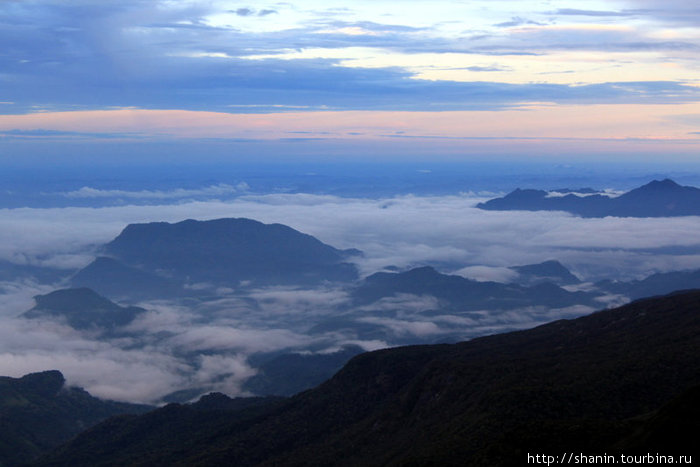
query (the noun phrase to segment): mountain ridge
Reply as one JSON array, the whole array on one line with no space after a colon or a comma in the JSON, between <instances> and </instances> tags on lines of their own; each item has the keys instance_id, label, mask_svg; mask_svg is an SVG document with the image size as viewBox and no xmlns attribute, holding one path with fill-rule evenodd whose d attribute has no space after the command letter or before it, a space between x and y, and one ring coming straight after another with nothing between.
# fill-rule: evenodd
<instances>
[{"instance_id":1,"label":"mountain ridge","mask_svg":"<svg viewBox=\"0 0 700 467\"><path fill-rule=\"evenodd\" d=\"M563 211L584 217L669 217L695 215L700 215L700 189L688 186L681 186L669 178L661 180L654 180L640 187L631 190L617 197L611 197L600 194L581 196L569 192L563 196L551 196L548 191L529 189L517 189L505 196L476 204L477 208L487 210Z\"/></svg>"},{"instance_id":2,"label":"mountain ridge","mask_svg":"<svg viewBox=\"0 0 700 467\"><path fill-rule=\"evenodd\" d=\"M24 375L20 378L0 377L0 465L7 467L26 463L64 442L86 429L111 416L126 413L142 413L151 408L147 406L106 401L95 398L80 388L66 386L66 379L57 369Z\"/></svg>"},{"instance_id":3,"label":"mountain ridge","mask_svg":"<svg viewBox=\"0 0 700 467\"><path fill-rule=\"evenodd\" d=\"M153 298L196 294L196 290L212 291L218 287L237 288L247 285L316 285L326 282L345 282L355 280L358 276L357 268L347 260L362 253L355 249L339 250L309 235L282 224L267 224L247 218L224 218L204 221L188 219L177 223L157 222L127 225L118 236L104 246L98 258L73 276L70 284L75 287L86 286L112 297Z\"/></svg>"},{"instance_id":4,"label":"mountain ridge","mask_svg":"<svg viewBox=\"0 0 700 467\"><path fill-rule=\"evenodd\" d=\"M90 329L96 329L113 330L114 328L127 325L139 315L146 312L144 308L133 306L121 306L98 294L89 287L60 289L44 295L38 295L34 297L36 304L33 308L19 316L29 319L64 319L69 326L79 330Z\"/></svg>"}]
</instances>

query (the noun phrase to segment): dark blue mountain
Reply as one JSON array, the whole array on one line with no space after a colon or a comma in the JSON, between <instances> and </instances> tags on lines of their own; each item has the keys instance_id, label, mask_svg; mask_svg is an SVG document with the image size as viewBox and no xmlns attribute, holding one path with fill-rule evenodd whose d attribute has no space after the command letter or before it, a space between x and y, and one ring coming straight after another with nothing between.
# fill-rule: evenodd
<instances>
[{"instance_id":1,"label":"dark blue mountain","mask_svg":"<svg viewBox=\"0 0 700 467\"><path fill-rule=\"evenodd\" d=\"M234 218L205 221L188 220L173 224L162 222L129 225L112 241L103 248L102 256L110 259L99 258L73 278L73 286L90 286L102 291L109 291L110 296L136 296L149 295L155 297L171 296L180 293L186 284L203 286L236 288L245 285L314 285L325 282L342 282L356 280L357 274L356 267L346 261L352 256L360 253L356 250L338 250L313 237L281 224L266 224L250 219Z\"/></svg>"},{"instance_id":2,"label":"dark blue mountain","mask_svg":"<svg viewBox=\"0 0 700 467\"><path fill-rule=\"evenodd\" d=\"M182 282L172 277L163 277L157 273L126 265L116 259L102 256L97 258L87 266L76 273L70 280L71 285L75 287L86 287L94 290L103 295L118 298L126 298L134 300L156 297L168 297L173 298L182 296L185 292Z\"/></svg>"},{"instance_id":3,"label":"dark blue mountain","mask_svg":"<svg viewBox=\"0 0 700 467\"><path fill-rule=\"evenodd\" d=\"M0 465L5 466L19 465L66 441L80 432L113 415L129 413L142 413L152 407L99 400L80 388L66 387L64 376L57 370L25 375L20 378L0 377Z\"/></svg>"},{"instance_id":4,"label":"dark blue mountain","mask_svg":"<svg viewBox=\"0 0 700 467\"><path fill-rule=\"evenodd\" d=\"M251 357L248 363L258 368L258 373L244 382L243 389L254 394L281 396L290 396L316 386L331 377L347 363L352 357L363 352L362 348L350 345L343 348L336 352L321 354L311 354L285 353L272 356L264 355Z\"/></svg>"},{"instance_id":5,"label":"dark blue mountain","mask_svg":"<svg viewBox=\"0 0 700 467\"><path fill-rule=\"evenodd\" d=\"M127 325L137 316L147 310L134 306L120 306L88 288L60 289L45 295L38 295L34 297L36 306L21 315L25 318L34 319L40 319L44 318L64 320L67 324L76 329L93 329L112 330L117 327Z\"/></svg>"},{"instance_id":6,"label":"dark blue mountain","mask_svg":"<svg viewBox=\"0 0 700 467\"><path fill-rule=\"evenodd\" d=\"M49 284L58 282L68 277L73 271L42 266L26 265L15 264L4 260L0 260L0 281L6 281L29 280L41 283Z\"/></svg>"},{"instance_id":7,"label":"dark blue mountain","mask_svg":"<svg viewBox=\"0 0 700 467\"><path fill-rule=\"evenodd\" d=\"M511 267L511 269L519 273L519 276L516 282L525 285L532 285L544 283L552 283L560 286L577 284L581 282L579 278L574 275L564 266L559 262L555 260L549 260L542 263Z\"/></svg>"},{"instance_id":8,"label":"dark blue mountain","mask_svg":"<svg viewBox=\"0 0 700 467\"><path fill-rule=\"evenodd\" d=\"M527 287L517 284L506 284L495 282L479 282L459 276L442 274L431 267L425 266L401 273L380 272L367 277L352 293L355 300L362 305L399 294L429 295L439 299L442 310L502 310L533 306L562 307L578 304L592 304L593 296L583 292L570 292L550 282L543 282Z\"/></svg>"},{"instance_id":9,"label":"dark blue mountain","mask_svg":"<svg viewBox=\"0 0 700 467\"><path fill-rule=\"evenodd\" d=\"M700 215L700 188L681 186L669 179L660 181L654 181L614 198L598 194L581 196L571 193L561 196L553 196L547 191L529 189L525 190L517 189L504 197L493 199L484 203L479 203L476 207L486 210L529 210L564 211L585 217L664 217Z\"/></svg>"},{"instance_id":10,"label":"dark blue mountain","mask_svg":"<svg viewBox=\"0 0 700 467\"><path fill-rule=\"evenodd\" d=\"M690 271L677 271L662 273L657 273L640 280L626 281L611 281L609 280L601 281L595 284L598 288L607 292L615 294L623 295L633 300L646 297L669 294L674 291L681 290L700 289L700 270L692 270Z\"/></svg>"}]
</instances>

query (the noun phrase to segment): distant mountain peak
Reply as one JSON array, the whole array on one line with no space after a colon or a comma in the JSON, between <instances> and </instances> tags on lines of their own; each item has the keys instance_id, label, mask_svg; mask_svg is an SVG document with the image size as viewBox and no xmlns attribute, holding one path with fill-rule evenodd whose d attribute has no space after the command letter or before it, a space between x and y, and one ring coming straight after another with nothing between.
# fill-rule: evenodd
<instances>
[{"instance_id":1,"label":"distant mountain peak","mask_svg":"<svg viewBox=\"0 0 700 467\"><path fill-rule=\"evenodd\" d=\"M408 277L438 277L443 275L437 271L434 267L430 266L420 266L422 267L417 267L403 273Z\"/></svg>"},{"instance_id":2,"label":"distant mountain peak","mask_svg":"<svg viewBox=\"0 0 700 467\"><path fill-rule=\"evenodd\" d=\"M100 295L91 289L86 287L78 287L76 288L62 289L54 291L44 295L37 295L33 297L36 303L35 309L41 309L65 312L82 311L96 308L107 307L113 304L111 301Z\"/></svg>"},{"instance_id":3,"label":"distant mountain peak","mask_svg":"<svg viewBox=\"0 0 700 467\"><path fill-rule=\"evenodd\" d=\"M65 383L65 377L60 371L56 370L41 371L43 372L32 373L25 375L19 379L19 383L24 387L29 388L35 392L46 397L50 397L58 393L63 387Z\"/></svg>"},{"instance_id":4,"label":"distant mountain peak","mask_svg":"<svg viewBox=\"0 0 700 467\"><path fill-rule=\"evenodd\" d=\"M552 259L536 264L532 264L520 266L516 266L509 268L521 274L519 282L529 285L533 285L548 282L558 285L566 285L579 283L580 279L574 275L563 265L557 260Z\"/></svg>"},{"instance_id":5,"label":"distant mountain peak","mask_svg":"<svg viewBox=\"0 0 700 467\"><path fill-rule=\"evenodd\" d=\"M68 325L76 329L100 328L109 329L128 324L138 315L146 311L142 308L133 306L125 307L119 305L100 295L91 289L84 287L57 290L45 295L38 295L34 297L36 306L20 316L31 319L56 318L65 319Z\"/></svg>"},{"instance_id":6,"label":"distant mountain peak","mask_svg":"<svg viewBox=\"0 0 700 467\"><path fill-rule=\"evenodd\" d=\"M664 190L682 188L682 186L677 183L669 178L661 180L654 180L638 188L637 190Z\"/></svg>"},{"instance_id":7,"label":"distant mountain peak","mask_svg":"<svg viewBox=\"0 0 700 467\"><path fill-rule=\"evenodd\" d=\"M130 224L113 240L104 247L103 254L113 258L123 265L163 277L178 283L195 282L236 287L242 282L252 282L258 285L287 285L316 284L326 281L351 281L357 278L356 266L344 261L350 256L361 254L358 250L339 250L309 235L282 224L267 224L247 218L223 218L203 221L189 219L175 223L158 222L142 224Z\"/></svg>"},{"instance_id":8,"label":"distant mountain peak","mask_svg":"<svg viewBox=\"0 0 700 467\"><path fill-rule=\"evenodd\" d=\"M629 191L617 197L611 197L600 194L587 194L580 196L572 192L562 196L553 196L545 191L517 189L503 197L492 199L486 202L477 204L478 209L493 210L562 211L586 217L668 217L700 215L700 189L688 186L682 186L667 178L660 180L654 180L642 186Z\"/></svg>"}]
</instances>

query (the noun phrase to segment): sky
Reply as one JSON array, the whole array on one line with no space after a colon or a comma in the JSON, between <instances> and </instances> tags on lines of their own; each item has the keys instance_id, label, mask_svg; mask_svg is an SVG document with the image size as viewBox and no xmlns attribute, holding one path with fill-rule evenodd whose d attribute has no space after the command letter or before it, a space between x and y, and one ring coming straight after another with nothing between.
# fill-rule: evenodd
<instances>
[{"instance_id":1,"label":"sky","mask_svg":"<svg viewBox=\"0 0 700 467\"><path fill-rule=\"evenodd\" d=\"M310 157L318 159L437 158L456 160L487 158L572 158L695 161L700 144L700 7L686 0L564 0L388 1L384 0L275 2L132 0L111 1L7 0L0 2L0 155L4 164L32 161L42 163L187 160L194 158L261 160Z\"/></svg>"}]
</instances>

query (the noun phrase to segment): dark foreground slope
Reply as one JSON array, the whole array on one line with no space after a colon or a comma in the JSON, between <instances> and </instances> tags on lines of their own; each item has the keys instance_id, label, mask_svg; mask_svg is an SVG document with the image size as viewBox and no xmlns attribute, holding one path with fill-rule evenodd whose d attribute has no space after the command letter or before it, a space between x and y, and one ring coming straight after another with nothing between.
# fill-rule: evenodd
<instances>
[{"instance_id":1,"label":"dark foreground slope","mask_svg":"<svg viewBox=\"0 0 700 467\"><path fill-rule=\"evenodd\" d=\"M143 413L150 407L104 401L94 398L82 389L66 387L63 375L57 371L28 374L22 378L0 377L0 465L5 467L19 464L27 461L66 441L85 429L111 416L127 413Z\"/></svg>"},{"instance_id":2,"label":"dark foreground slope","mask_svg":"<svg viewBox=\"0 0 700 467\"><path fill-rule=\"evenodd\" d=\"M352 359L337 375L319 387L245 417L201 417L192 420L189 407L172 405L140 417L112 419L85 433L43 460L39 465L70 466L94 465L526 465L527 453L604 452L632 451L690 454L699 427L697 387L700 383L700 292L696 291L641 301L574 320L561 320L529 330L491 336L453 345L403 347L363 354ZM666 430L674 426L672 436Z\"/></svg>"}]
</instances>

